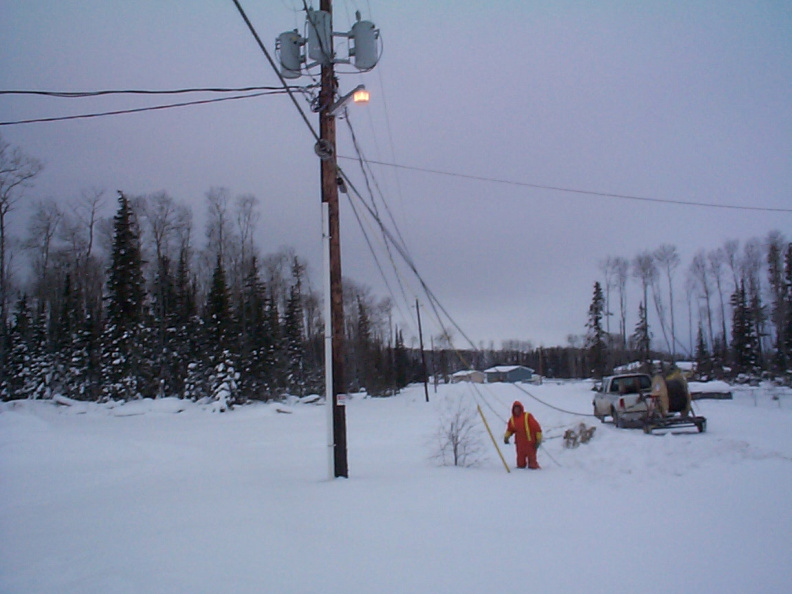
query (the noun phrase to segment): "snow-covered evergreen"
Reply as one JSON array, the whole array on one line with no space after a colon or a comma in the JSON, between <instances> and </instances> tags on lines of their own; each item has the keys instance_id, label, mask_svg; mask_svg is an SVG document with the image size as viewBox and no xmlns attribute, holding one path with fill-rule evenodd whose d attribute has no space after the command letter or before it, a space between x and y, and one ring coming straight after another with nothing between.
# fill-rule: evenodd
<instances>
[{"instance_id":1,"label":"snow-covered evergreen","mask_svg":"<svg viewBox=\"0 0 792 594\"><path fill-rule=\"evenodd\" d=\"M234 404L238 403L239 395L238 387L239 373L234 370L233 358L230 352L226 350L222 354L209 379L211 398L213 402L212 410L215 412L225 412L232 409Z\"/></svg>"}]
</instances>

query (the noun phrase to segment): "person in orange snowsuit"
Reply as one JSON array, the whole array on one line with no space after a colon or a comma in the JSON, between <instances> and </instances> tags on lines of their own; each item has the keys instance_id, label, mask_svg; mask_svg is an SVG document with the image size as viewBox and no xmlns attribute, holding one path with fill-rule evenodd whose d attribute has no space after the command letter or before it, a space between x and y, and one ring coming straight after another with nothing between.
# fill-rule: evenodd
<instances>
[{"instance_id":1,"label":"person in orange snowsuit","mask_svg":"<svg viewBox=\"0 0 792 594\"><path fill-rule=\"evenodd\" d=\"M532 414L525 411L521 402L515 401L512 407L512 415L507 424L507 429L504 436L504 443L508 445L511 436L515 434L515 440L517 459L517 467L522 468L539 469L540 467L537 461L537 449L542 441L542 431L541 427Z\"/></svg>"}]
</instances>

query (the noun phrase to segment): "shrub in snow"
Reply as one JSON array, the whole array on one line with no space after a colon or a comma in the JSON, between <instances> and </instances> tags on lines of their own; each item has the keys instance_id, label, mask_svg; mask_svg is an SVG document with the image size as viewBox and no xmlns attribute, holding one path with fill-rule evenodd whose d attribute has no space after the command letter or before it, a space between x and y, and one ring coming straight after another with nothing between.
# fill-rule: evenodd
<instances>
[{"instance_id":1,"label":"shrub in snow","mask_svg":"<svg viewBox=\"0 0 792 594\"><path fill-rule=\"evenodd\" d=\"M478 416L475 409L460 400L447 402L441 413L437 430L435 436L437 449L433 456L440 464L467 467L475 466L482 461L483 445Z\"/></svg>"}]
</instances>

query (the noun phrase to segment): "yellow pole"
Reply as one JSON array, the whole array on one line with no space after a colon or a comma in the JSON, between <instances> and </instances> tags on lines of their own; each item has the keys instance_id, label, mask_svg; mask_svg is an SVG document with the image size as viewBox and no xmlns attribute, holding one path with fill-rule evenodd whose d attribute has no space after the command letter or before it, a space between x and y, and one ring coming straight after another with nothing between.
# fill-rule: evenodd
<instances>
[{"instance_id":1,"label":"yellow pole","mask_svg":"<svg viewBox=\"0 0 792 594\"><path fill-rule=\"evenodd\" d=\"M477 407L478 411L493 443L505 468L508 474L510 473L510 469L505 459L489 426L481 408L479 404Z\"/></svg>"}]
</instances>

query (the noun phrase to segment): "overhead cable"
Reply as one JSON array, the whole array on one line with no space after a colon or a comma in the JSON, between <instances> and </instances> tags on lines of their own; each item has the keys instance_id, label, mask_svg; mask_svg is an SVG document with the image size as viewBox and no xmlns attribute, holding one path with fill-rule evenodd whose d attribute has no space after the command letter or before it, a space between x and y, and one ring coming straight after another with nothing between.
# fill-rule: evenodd
<instances>
[{"instance_id":1,"label":"overhead cable","mask_svg":"<svg viewBox=\"0 0 792 594\"><path fill-rule=\"evenodd\" d=\"M263 43L255 28L242 7L239 0L233 0L234 4L270 65L281 82L283 88L289 95L291 99L314 138L319 143L320 137L309 120L303 109L297 101L289 85L277 66L266 47Z\"/></svg>"},{"instance_id":2,"label":"overhead cable","mask_svg":"<svg viewBox=\"0 0 792 594\"><path fill-rule=\"evenodd\" d=\"M387 227L373 207L369 205L342 169L339 166L338 171L352 194L357 197L360 203L379 228L386 243L392 245L416 277L428 299L434 316L441 328L451 347L462 362L466 363L464 354L454 345L449 331L443 321L443 315L468 343L474 352L479 350L437 298L421 275L403 243L397 241L394 235ZM590 417L594 414L567 410L551 404L539 398L521 386L516 386L520 391L537 402L557 411L576 416ZM499 414L475 387L479 396L486 406L500 419ZM361 219L349 197L359 225L362 227ZM380 266L380 273L383 273ZM369 241L369 249L371 245Z\"/></svg>"},{"instance_id":3,"label":"overhead cable","mask_svg":"<svg viewBox=\"0 0 792 594\"><path fill-rule=\"evenodd\" d=\"M788 208L752 206L710 203L646 197L624 194L603 192L538 184L484 176L480 176L427 168L412 166L373 160L366 161L371 164L452 177L531 188L586 195L636 201L677 205L736 210L768 212L792 213L792 209ZM338 159L356 160L356 157L338 155Z\"/></svg>"},{"instance_id":4,"label":"overhead cable","mask_svg":"<svg viewBox=\"0 0 792 594\"><path fill-rule=\"evenodd\" d=\"M356 135L348 114L346 120L350 133L355 151L358 156L361 172L364 178L374 212L379 218L379 211L377 207L375 198L370 181L371 176L378 190L384 206L389 215L397 235L400 240L406 249L406 245L390 209L373 175L373 170L370 177L366 169L365 160L361 148L358 143ZM389 243L385 240L385 246L389 257L395 269L395 265ZM397 274L397 280L401 289L403 297L405 291L399 276Z\"/></svg>"},{"instance_id":5,"label":"overhead cable","mask_svg":"<svg viewBox=\"0 0 792 594\"><path fill-rule=\"evenodd\" d=\"M242 95L238 95L170 104L138 108L134 108L65 116L27 119L21 120L0 122L0 126L6 126L39 123L84 119L130 114L151 111L162 110L229 101L259 97L267 95L281 94L285 91L269 91Z\"/></svg>"},{"instance_id":6,"label":"overhead cable","mask_svg":"<svg viewBox=\"0 0 792 594\"><path fill-rule=\"evenodd\" d=\"M256 91L286 91L281 86L248 86L246 87L200 87L165 90L147 89L111 89L87 91L59 91L37 90L0 90L0 95L27 95L63 98L83 98L114 95L168 95L202 93L244 93ZM290 87L294 90L303 90L303 87Z\"/></svg>"}]
</instances>

